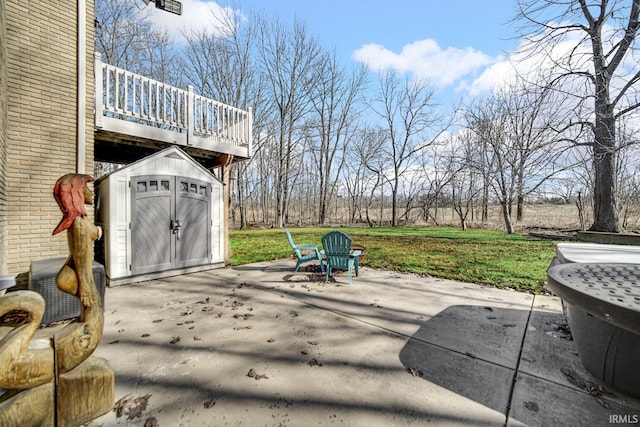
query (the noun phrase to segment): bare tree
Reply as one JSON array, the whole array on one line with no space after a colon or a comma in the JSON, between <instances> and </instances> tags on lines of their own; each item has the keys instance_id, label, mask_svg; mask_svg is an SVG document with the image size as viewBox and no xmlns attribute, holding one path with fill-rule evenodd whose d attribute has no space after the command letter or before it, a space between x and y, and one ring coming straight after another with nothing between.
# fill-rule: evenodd
<instances>
[{"instance_id":1,"label":"bare tree","mask_svg":"<svg viewBox=\"0 0 640 427\"><path fill-rule=\"evenodd\" d=\"M448 137L440 144L435 144L425 148L420 154L421 159L420 164L421 171L420 176L423 180L421 191L417 200L418 206L421 211L421 217L426 222L430 221L437 226L440 224L440 208L445 196L445 189L449 184L452 177L452 172L451 167L452 157L447 148L451 145Z\"/></svg>"},{"instance_id":2,"label":"bare tree","mask_svg":"<svg viewBox=\"0 0 640 427\"><path fill-rule=\"evenodd\" d=\"M216 30L198 30L185 35L188 44L184 50L186 61L184 72L188 77L191 84L203 95L221 102L247 110L251 108L253 112L254 153L260 150L264 140L260 138L262 133L265 104L264 93L264 80L255 60L257 27L253 24L254 20L243 20L239 14L229 13L211 16L211 24ZM239 221L241 229L246 226L247 216L246 200L249 183L244 181L253 158L246 162L240 162L224 168L222 175L225 185L229 185L232 175L235 182L229 197L234 199L235 203L229 203L230 209L235 205L239 211Z\"/></svg>"},{"instance_id":3,"label":"bare tree","mask_svg":"<svg viewBox=\"0 0 640 427\"><path fill-rule=\"evenodd\" d=\"M313 108L310 118L312 128L315 132L314 145L311 151L317 166L319 191L318 206L318 224L324 224L327 218L329 202L335 195L339 176L346 159L345 150L357 130L356 122L359 112L359 101L366 77L366 68L362 66L358 67L349 73L339 62L336 51L323 53L314 71L314 76L310 90L310 97Z\"/></svg>"},{"instance_id":4,"label":"bare tree","mask_svg":"<svg viewBox=\"0 0 640 427\"><path fill-rule=\"evenodd\" d=\"M95 7L96 30L95 35L96 50L101 53L103 62L122 68L174 85L180 85L181 81L180 53L169 36L167 31L155 28L145 15L141 14L135 3L128 0L96 0Z\"/></svg>"},{"instance_id":5,"label":"bare tree","mask_svg":"<svg viewBox=\"0 0 640 427\"><path fill-rule=\"evenodd\" d=\"M516 151L510 145L510 141L506 133L508 117L505 113L503 101L498 96L493 96L466 110L468 127L478 137L479 145L485 148L481 152L482 158L469 159L475 161L472 167L489 178L488 181L502 209L502 215L505 222L506 231L510 234L515 232L511 215L512 206L515 199L515 191L517 171L517 158Z\"/></svg>"},{"instance_id":6,"label":"bare tree","mask_svg":"<svg viewBox=\"0 0 640 427\"><path fill-rule=\"evenodd\" d=\"M563 104L565 97L560 97L546 86L526 84L521 80L482 101L467 111L468 127L476 134L483 158L475 160L475 169L481 172L487 179L501 205L507 233L515 232L512 221L512 207L516 204L516 220L521 221L523 217L523 209L526 198L536 193L552 179L573 166L564 154L569 147L563 137L559 137L556 130L563 119L562 111L568 111ZM578 136L573 135L574 142Z\"/></svg>"},{"instance_id":7,"label":"bare tree","mask_svg":"<svg viewBox=\"0 0 640 427\"><path fill-rule=\"evenodd\" d=\"M260 26L258 55L266 80L266 95L272 103L275 143L273 149L277 156L277 163L273 171L276 176L275 185L276 209L275 226L279 228L284 227L289 203L291 174L293 170L292 160L301 138L300 127L310 108L309 92L310 82L317 64L320 48L318 42L308 34L305 25L296 21L291 31L276 19L272 21L262 21Z\"/></svg>"},{"instance_id":8,"label":"bare tree","mask_svg":"<svg viewBox=\"0 0 640 427\"><path fill-rule=\"evenodd\" d=\"M385 155L383 147L386 139L386 134L385 130L378 127L366 127L359 132L357 137L352 145L355 154L352 158L362 166L358 168L359 174L358 178L360 182L356 188L359 188L365 203L365 217L367 224L371 227L375 225L371 212L377 194L382 201L384 197L384 183L383 172L389 166L388 159ZM378 222L379 224L383 220L382 207L383 203L381 202L381 211Z\"/></svg>"},{"instance_id":9,"label":"bare tree","mask_svg":"<svg viewBox=\"0 0 640 427\"><path fill-rule=\"evenodd\" d=\"M435 104L433 100L433 89L426 83L418 79L402 78L395 72L388 70L380 73L378 97L373 101L372 109L381 118L384 123L387 142L383 147L383 155L391 161L390 170L379 170L391 188L392 218L391 222L392 226L397 226L397 213L398 195L400 190L401 178L411 167L416 154L428 146L434 144L438 138L448 127L435 112Z\"/></svg>"},{"instance_id":10,"label":"bare tree","mask_svg":"<svg viewBox=\"0 0 640 427\"><path fill-rule=\"evenodd\" d=\"M558 123L563 121L567 110L563 105L564 97L544 86L538 84L528 85L520 79L499 95L503 102L504 114L506 118L506 135L509 140L509 149L513 150L514 162L516 201L516 221L522 221L525 199L530 195L536 192L551 179L572 167L563 154L568 148L565 140L557 135L555 129L559 127Z\"/></svg>"},{"instance_id":11,"label":"bare tree","mask_svg":"<svg viewBox=\"0 0 640 427\"><path fill-rule=\"evenodd\" d=\"M468 224L467 220L468 216L472 211L474 203L477 197L481 192L481 188L477 179L478 172L467 167L467 160L472 156L473 146L467 144L462 146L462 156L454 156L452 160L451 169L452 177L450 181L451 191L451 197L453 208L459 220L462 230L467 230Z\"/></svg>"},{"instance_id":12,"label":"bare tree","mask_svg":"<svg viewBox=\"0 0 640 427\"><path fill-rule=\"evenodd\" d=\"M620 232L620 227L617 206L616 156L619 148L615 133L616 121L639 108L640 102L638 91L640 83L640 71L634 58L638 48L638 32L640 28L640 0L601 0L597 1L577 0L518 0L520 21L524 24L522 28L529 43L530 54L542 54L550 60L558 75L552 82L553 88L569 96L577 96L575 112L582 113L575 122L566 123L566 127L585 126L591 130L594 138L590 144L593 153L594 183L594 220L591 230L596 231ZM556 49L563 43L568 43L572 45L564 55L557 55ZM592 99L593 105L587 105Z\"/></svg>"}]
</instances>

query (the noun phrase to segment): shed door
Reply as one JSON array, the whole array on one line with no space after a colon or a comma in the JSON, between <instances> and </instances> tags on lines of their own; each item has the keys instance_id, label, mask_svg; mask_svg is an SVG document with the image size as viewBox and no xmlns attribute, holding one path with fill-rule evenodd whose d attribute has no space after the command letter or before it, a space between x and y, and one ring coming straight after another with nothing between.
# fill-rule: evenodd
<instances>
[{"instance_id":1,"label":"shed door","mask_svg":"<svg viewBox=\"0 0 640 427\"><path fill-rule=\"evenodd\" d=\"M179 239L176 240L177 267L185 267L204 264L211 260L211 185L205 182L181 177L177 177L176 217L181 223Z\"/></svg>"},{"instance_id":2,"label":"shed door","mask_svg":"<svg viewBox=\"0 0 640 427\"><path fill-rule=\"evenodd\" d=\"M190 178L158 175L133 177L131 181L132 207L131 233L132 239L132 261L131 268L132 274L140 274L156 272L171 269L206 264L211 260L211 189L208 183Z\"/></svg>"}]
</instances>

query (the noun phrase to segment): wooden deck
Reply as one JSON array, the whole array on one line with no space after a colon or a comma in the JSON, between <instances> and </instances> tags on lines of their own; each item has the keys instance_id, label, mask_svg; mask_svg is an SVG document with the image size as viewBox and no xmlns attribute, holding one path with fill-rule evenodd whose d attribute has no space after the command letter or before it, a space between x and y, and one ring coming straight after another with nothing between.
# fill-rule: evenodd
<instances>
[{"instance_id":1,"label":"wooden deck","mask_svg":"<svg viewBox=\"0 0 640 427\"><path fill-rule=\"evenodd\" d=\"M231 155L235 161L248 159L251 155L252 125L252 110L245 111L196 94L191 86L184 90L163 83L102 62L99 53L95 56L95 159L99 161L125 163L138 160L152 153L173 145L179 146L208 168L221 164Z\"/></svg>"}]
</instances>

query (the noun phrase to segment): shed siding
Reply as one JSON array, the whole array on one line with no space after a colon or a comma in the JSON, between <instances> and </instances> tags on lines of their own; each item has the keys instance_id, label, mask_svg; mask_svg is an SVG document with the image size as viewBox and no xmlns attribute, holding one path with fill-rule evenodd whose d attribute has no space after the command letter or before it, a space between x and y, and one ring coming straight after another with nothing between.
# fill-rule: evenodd
<instances>
[{"instance_id":1,"label":"shed siding","mask_svg":"<svg viewBox=\"0 0 640 427\"><path fill-rule=\"evenodd\" d=\"M103 178L97 184L100 196L100 211L97 215L101 226L105 229L105 267L107 275L110 279L119 279L131 276L132 252L133 245L130 227L132 206L132 194L130 183L134 177L153 175L164 175L196 179L211 184L211 252L212 256L211 263L219 263L223 262L224 239L222 214L224 209L222 194L222 183L178 148L172 147L130 165Z\"/></svg>"}]
</instances>

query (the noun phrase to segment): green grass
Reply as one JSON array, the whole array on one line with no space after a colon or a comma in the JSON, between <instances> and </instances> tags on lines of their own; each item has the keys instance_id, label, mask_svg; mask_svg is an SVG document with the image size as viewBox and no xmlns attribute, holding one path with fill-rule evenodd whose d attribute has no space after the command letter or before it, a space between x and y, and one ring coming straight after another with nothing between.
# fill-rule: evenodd
<instances>
[{"instance_id":1,"label":"green grass","mask_svg":"<svg viewBox=\"0 0 640 427\"><path fill-rule=\"evenodd\" d=\"M367 247L362 264L369 267L422 274L449 279L490 285L500 288L509 288L524 292L541 293L546 279L546 271L555 253L555 242L535 239L519 234L508 234L499 231L476 229L464 231L451 227L381 227L377 228L339 228L352 237L353 243ZM255 229L246 231L238 230L231 232L232 264L237 265L292 256L284 230L272 229ZM321 237L332 229L326 228L295 228L290 230L296 243L315 243L321 246Z\"/></svg>"}]
</instances>

